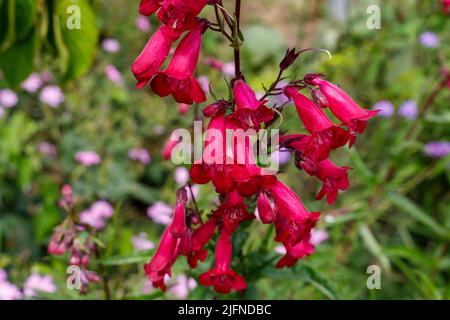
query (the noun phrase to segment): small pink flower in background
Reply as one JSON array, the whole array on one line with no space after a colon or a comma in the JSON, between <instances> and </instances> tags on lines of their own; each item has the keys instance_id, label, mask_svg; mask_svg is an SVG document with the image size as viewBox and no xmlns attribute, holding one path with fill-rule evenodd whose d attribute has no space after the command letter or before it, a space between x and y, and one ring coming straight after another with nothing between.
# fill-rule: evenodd
<instances>
[{"instance_id":1,"label":"small pink flower in background","mask_svg":"<svg viewBox=\"0 0 450 320\"><path fill-rule=\"evenodd\" d=\"M208 77L206 76L201 76L197 78L197 80L200 86L204 92L207 97L210 93L210 81Z\"/></svg>"},{"instance_id":2,"label":"small pink flower in background","mask_svg":"<svg viewBox=\"0 0 450 320\"><path fill-rule=\"evenodd\" d=\"M5 108L11 108L17 105L17 104L19 100L18 95L13 91L9 89L3 89L1 90L0 91L0 107Z\"/></svg>"},{"instance_id":3,"label":"small pink flower in background","mask_svg":"<svg viewBox=\"0 0 450 320\"><path fill-rule=\"evenodd\" d=\"M227 76L234 76L235 74L235 66L234 62L227 62L229 63L224 63L221 69L222 73Z\"/></svg>"},{"instance_id":4,"label":"small pink flower in background","mask_svg":"<svg viewBox=\"0 0 450 320\"><path fill-rule=\"evenodd\" d=\"M230 62L224 63L219 60L212 57L206 57L204 61L206 65L207 65L219 71L225 75L228 76L234 76L235 74L235 66L234 62Z\"/></svg>"},{"instance_id":5,"label":"small pink flower in background","mask_svg":"<svg viewBox=\"0 0 450 320\"><path fill-rule=\"evenodd\" d=\"M145 233L141 233L132 237L132 241L133 247L135 251L143 251L150 250L155 248L155 244L152 241L148 240L148 235Z\"/></svg>"},{"instance_id":6,"label":"small pink flower in background","mask_svg":"<svg viewBox=\"0 0 450 320\"><path fill-rule=\"evenodd\" d=\"M416 102L413 100L408 100L404 102L403 103L399 108L399 115L407 119L413 120L417 118L418 111Z\"/></svg>"},{"instance_id":7,"label":"small pink flower in background","mask_svg":"<svg viewBox=\"0 0 450 320\"><path fill-rule=\"evenodd\" d=\"M429 31L427 31L420 34L419 39L420 44L425 47L430 49L435 48L438 46L439 46L440 40L436 33Z\"/></svg>"},{"instance_id":8,"label":"small pink flower in background","mask_svg":"<svg viewBox=\"0 0 450 320\"><path fill-rule=\"evenodd\" d=\"M133 148L129 150L128 154L129 158L135 161L137 161L144 165L146 165L150 163L151 159L151 157L147 150L142 148Z\"/></svg>"},{"instance_id":9,"label":"small pink flower in background","mask_svg":"<svg viewBox=\"0 0 450 320\"><path fill-rule=\"evenodd\" d=\"M79 151L81 152L77 152L75 156L75 160L81 163L82 165L89 166L97 165L101 163L101 158L96 152L90 151Z\"/></svg>"},{"instance_id":10,"label":"small pink flower in background","mask_svg":"<svg viewBox=\"0 0 450 320\"><path fill-rule=\"evenodd\" d=\"M57 288L53 282L53 278L49 275L42 276L34 272L26 281L24 287L24 293L26 297L33 297L37 296L39 291L48 293L52 293L56 292Z\"/></svg>"},{"instance_id":11,"label":"small pink flower in background","mask_svg":"<svg viewBox=\"0 0 450 320\"><path fill-rule=\"evenodd\" d=\"M2 269L0 269L0 300L18 300L23 298L23 294L22 293L17 286L13 284L8 281L8 277L6 271Z\"/></svg>"},{"instance_id":12,"label":"small pink flower in background","mask_svg":"<svg viewBox=\"0 0 450 320\"><path fill-rule=\"evenodd\" d=\"M115 84L121 84L122 82L122 76L119 70L113 65L110 64L105 67L105 73L109 80Z\"/></svg>"},{"instance_id":13,"label":"small pink flower in background","mask_svg":"<svg viewBox=\"0 0 450 320\"><path fill-rule=\"evenodd\" d=\"M3 108L2 109L0 105L0 119L4 117L5 111Z\"/></svg>"},{"instance_id":14,"label":"small pink flower in background","mask_svg":"<svg viewBox=\"0 0 450 320\"><path fill-rule=\"evenodd\" d=\"M152 219L155 223L164 225L168 225L172 220L172 213L173 209L168 205L163 202L159 201L158 201L148 208L147 213L148 217Z\"/></svg>"},{"instance_id":15,"label":"small pink flower in background","mask_svg":"<svg viewBox=\"0 0 450 320\"><path fill-rule=\"evenodd\" d=\"M2 269L0 269L0 282L2 282L7 281L8 277L6 271Z\"/></svg>"},{"instance_id":16,"label":"small pink flower in background","mask_svg":"<svg viewBox=\"0 0 450 320\"><path fill-rule=\"evenodd\" d=\"M430 157L440 159L438 158L443 158L450 154L450 142L446 141L432 141L434 142L430 142L425 145L425 154Z\"/></svg>"},{"instance_id":17,"label":"small pink flower in background","mask_svg":"<svg viewBox=\"0 0 450 320\"><path fill-rule=\"evenodd\" d=\"M103 229L106 225L107 220L111 218L115 209L106 201L102 201L98 201L93 204L90 208L80 213L80 221L85 224L87 224L94 228L98 230Z\"/></svg>"},{"instance_id":18,"label":"small pink flower in background","mask_svg":"<svg viewBox=\"0 0 450 320\"><path fill-rule=\"evenodd\" d=\"M149 32L151 29L151 24L148 18L144 16L141 15L136 18L135 24L138 29L143 32Z\"/></svg>"},{"instance_id":19,"label":"small pink flower in background","mask_svg":"<svg viewBox=\"0 0 450 320\"><path fill-rule=\"evenodd\" d=\"M184 167L177 167L175 170L174 174L174 178L178 185L182 186L186 184L188 182L189 178L189 171Z\"/></svg>"},{"instance_id":20,"label":"small pink flower in background","mask_svg":"<svg viewBox=\"0 0 450 320\"><path fill-rule=\"evenodd\" d=\"M310 240L311 244L316 245L318 245L323 242L329 239L329 234L324 230L317 229L319 230L313 229L311 232L311 236Z\"/></svg>"},{"instance_id":21,"label":"small pink flower in background","mask_svg":"<svg viewBox=\"0 0 450 320\"><path fill-rule=\"evenodd\" d=\"M194 290L197 286L197 282L192 278L188 278L186 275L182 274L182 275L177 276L175 280L175 284L169 289L169 292L175 297L183 300L188 298L190 291Z\"/></svg>"},{"instance_id":22,"label":"small pink flower in background","mask_svg":"<svg viewBox=\"0 0 450 320\"><path fill-rule=\"evenodd\" d=\"M116 53L121 50L119 49L121 48L120 43L115 39L111 38L107 38L103 40L102 45L103 50L110 53Z\"/></svg>"},{"instance_id":23,"label":"small pink flower in background","mask_svg":"<svg viewBox=\"0 0 450 320\"><path fill-rule=\"evenodd\" d=\"M64 93L63 93L59 87L55 86L47 86L45 87L44 87L39 96L40 101L54 108L58 107L65 99Z\"/></svg>"},{"instance_id":24,"label":"small pink flower in background","mask_svg":"<svg viewBox=\"0 0 450 320\"><path fill-rule=\"evenodd\" d=\"M40 76L36 73L32 73L21 85L21 88L30 93L35 93L43 84L43 82Z\"/></svg>"},{"instance_id":25,"label":"small pink flower in background","mask_svg":"<svg viewBox=\"0 0 450 320\"><path fill-rule=\"evenodd\" d=\"M44 156L50 157L51 158L55 158L57 154L56 146L48 142L44 141L44 142L39 143L38 148L39 153Z\"/></svg>"},{"instance_id":26,"label":"small pink flower in background","mask_svg":"<svg viewBox=\"0 0 450 320\"><path fill-rule=\"evenodd\" d=\"M374 105L373 110L379 110L378 116L386 118L390 118L394 113L395 112L395 108L393 104L390 101L384 100L378 102Z\"/></svg>"}]
</instances>

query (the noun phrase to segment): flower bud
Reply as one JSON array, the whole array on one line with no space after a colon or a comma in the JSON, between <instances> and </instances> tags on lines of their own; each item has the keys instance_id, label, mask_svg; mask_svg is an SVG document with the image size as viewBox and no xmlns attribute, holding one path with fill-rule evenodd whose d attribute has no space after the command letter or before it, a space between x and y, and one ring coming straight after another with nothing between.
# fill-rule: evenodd
<instances>
[{"instance_id":1,"label":"flower bud","mask_svg":"<svg viewBox=\"0 0 450 320\"><path fill-rule=\"evenodd\" d=\"M214 117L220 114L222 114L226 112L227 108L231 106L231 104L227 101L223 100L219 100L205 107L202 111L205 117Z\"/></svg>"},{"instance_id":2,"label":"flower bud","mask_svg":"<svg viewBox=\"0 0 450 320\"><path fill-rule=\"evenodd\" d=\"M288 49L284 57L279 66L281 70L285 70L288 68L295 62L298 57L300 53L296 53L295 50L295 48L291 49Z\"/></svg>"},{"instance_id":3,"label":"flower bud","mask_svg":"<svg viewBox=\"0 0 450 320\"><path fill-rule=\"evenodd\" d=\"M90 259L88 255L84 255L81 259L81 265L87 267L89 265L90 261Z\"/></svg>"},{"instance_id":4,"label":"flower bud","mask_svg":"<svg viewBox=\"0 0 450 320\"><path fill-rule=\"evenodd\" d=\"M322 108L327 108L329 104L328 105L328 101L326 97L318 88L311 90L311 95L313 99L318 106Z\"/></svg>"}]
</instances>

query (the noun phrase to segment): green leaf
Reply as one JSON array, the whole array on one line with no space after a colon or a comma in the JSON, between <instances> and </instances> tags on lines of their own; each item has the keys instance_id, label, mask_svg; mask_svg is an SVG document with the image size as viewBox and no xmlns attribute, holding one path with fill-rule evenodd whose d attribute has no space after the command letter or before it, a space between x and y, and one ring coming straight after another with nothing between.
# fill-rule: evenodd
<instances>
[{"instance_id":1,"label":"green leaf","mask_svg":"<svg viewBox=\"0 0 450 320\"><path fill-rule=\"evenodd\" d=\"M432 231L438 235L445 238L449 238L449 233L437 222L429 215L425 212L419 207L406 197L399 194L390 193L392 194L388 194L388 198L393 205L402 211L407 214L412 218L420 222L427 227Z\"/></svg>"},{"instance_id":2,"label":"green leaf","mask_svg":"<svg viewBox=\"0 0 450 320\"><path fill-rule=\"evenodd\" d=\"M306 281L310 283L330 299L333 300L340 299L336 291L333 287L330 281L320 272L310 264L304 263L302 266L306 272L307 276L305 278Z\"/></svg>"},{"instance_id":3,"label":"green leaf","mask_svg":"<svg viewBox=\"0 0 450 320\"><path fill-rule=\"evenodd\" d=\"M7 84L12 87L16 87L30 75L34 68L34 63L37 51L38 43L38 38L36 32L33 30L28 37L21 41L16 43L11 47L0 55L0 68L3 72Z\"/></svg>"},{"instance_id":4,"label":"green leaf","mask_svg":"<svg viewBox=\"0 0 450 320\"><path fill-rule=\"evenodd\" d=\"M34 25L36 21L37 7L37 0L16 0L15 17L15 31L16 39L20 40L27 36Z\"/></svg>"},{"instance_id":5,"label":"green leaf","mask_svg":"<svg viewBox=\"0 0 450 320\"><path fill-rule=\"evenodd\" d=\"M359 226L359 232L367 248L372 254L374 256L378 259L387 273L390 273L391 269L390 261L384 252L381 246L376 239L369 227L366 224L362 223Z\"/></svg>"},{"instance_id":6,"label":"green leaf","mask_svg":"<svg viewBox=\"0 0 450 320\"><path fill-rule=\"evenodd\" d=\"M99 33L94 12L88 1L84 0L64 0L55 2L54 19L54 29L56 45L59 51L61 68L66 80L74 79L86 73L91 66L95 58ZM70 22L75 20L79 17L80 29L74 28ZM72 8L79 8L79 11L67 11L70 6L76 6Z\"/></svg>"}]
</instances>

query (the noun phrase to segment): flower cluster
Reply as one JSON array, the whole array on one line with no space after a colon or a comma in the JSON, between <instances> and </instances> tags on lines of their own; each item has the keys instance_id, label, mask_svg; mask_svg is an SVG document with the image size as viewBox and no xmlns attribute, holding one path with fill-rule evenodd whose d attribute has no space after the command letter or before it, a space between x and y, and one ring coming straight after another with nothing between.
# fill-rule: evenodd
<instances>
[{"instance_id":1,"label":"flower cluster","mask_svg":"<svg viewBox=\"0 0 450 320\"><path fill-rule=\"evenodd\" d=\"M48 247L48 252L53 255L62 255L69 252L69 261L70 265L80 267L80 272L79 276L80 284L80 293L86 294L88 283L98 283L100 279L99 275L95 272L88 270L91 258L97 254L98 249L93 240L92 235L86 232L91 227L89 223L93 223L90 218L85 224L81 221L74 221L73 217L75 201L72 192L72 188L68 185L64 185L61 191L62 197L59 202L60 206L69 213L69 217L60 225L56 227L50 240ZM109 205L102 202L98 202L89 209L97 216L102 216L95 219L103 219L111 214ZM86 211L85 215L93 215ZM94 222L97 226L100 223ZM79 219L83 219L81 215Z\"/></svg>"},{"instance_id":2,"label":"flower cluster","mask_svg":"<svg viewBox=\"0 0 450 320\"><path fill-rule=\"evenodd\" d=\"M275 240L285 247L284 255L276 265L279 268L292 266L300 259L313 253L314 245L311 240L311 232L321 214L317 212L309 212L294 191L278 180L276 172L269 171L260 165L250 138L239 139L232 135L233 144L229 146L226 138L228 132L250 131L255 138L262 129L271 127L282 110L277 104L272 106L268 96L281 97L284 104L293 100L300 119L308 133L281 135L281 150L294 154L296 166L322 181L323 186L316 199L325 197L330 204L334 203L340 190L349 188L348 167L340 167L329 159L331 151L355 143L358 135L364 133L368 120L376 115L379 111L363 109L344 91L317 74L306 74L303 79L290 82L283 81L282 73L293 64L302 52L290 49L280 64L280 75L260 99L246 81L239 67L239 46L243 40L239 28L240 8L236 8L234 19L215 1L164 0L160 1L142 0L139 12L144 15L156 14L162 25L156 32L132 66L132 70L138 82L138 88L150 83L152 90L161 97L172 95L176 101L187 105L204 102L206 97L194 76L199 57L202 35L208 28L222 33L232 42L236 59L235 78L230 81L232 96L229 100L218 100L203 108L204 118L210 118L201 159L196 159L189 172L191 181L178 190L172 216L167 219L168 224L155 255L145 267L145 271L153 286L166 290L165 278L171 275L171 269L178 257L185 256L191 269L206 259L208 252L205 246L218 234L213 268L199 276L199 282L205 286L211 286L219 293L245 290L247 286L244 278L233 270L232 263L233 254L232 237L243 221L255 219L255 215L249 211L249 203L256 202L261 223L275 225ZM220 200L215 210L204 218L200 213L192 193L192 184L212 184ZM196 17L208 3L215 6L217 14L222 13L224 18L214 23ZM185 31L189 33L180 41L167 68L160 70L168 55L172 45ZM165 147L164 158L169 160L172 150L180 142L171 140ZM325 110L326 108L341 122L336 124L329 119ZM229 25L231 35L224 31L225 21ZM309 90L310 99L301 90ZM152 208L150 215L157 216Z\"/></svg>"}]
</instances>

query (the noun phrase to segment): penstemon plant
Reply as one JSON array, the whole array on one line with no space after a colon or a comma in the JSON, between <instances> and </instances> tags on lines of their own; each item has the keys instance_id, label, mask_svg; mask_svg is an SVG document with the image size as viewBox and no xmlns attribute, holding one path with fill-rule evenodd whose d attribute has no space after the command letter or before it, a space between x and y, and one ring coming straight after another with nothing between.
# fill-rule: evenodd
<instances>
[{"instance_id":1,"label":"penstemon plant","mask_svg":"<svg viewBox=\"0 0 450 320\"><path fill-rule=\"evenodd\" d=\"M203 154L195 161L190 170L191 181L177 192L173 219L165 231L155 255L145 267L145 271L153 286L166 290L165 277L171 274L171 269L179 256L186 256L190 268L196 268L199 261L204 261L208 255L207 244L212 241L217 231L218 235L215 251L214 267L199 276L199 282L205 286L212 286L217 292L244 291L247 287L246 280L231 268L233 254L232 237L243 221L255 219L255 215L249 212L249 207L257 206L260 222L275 226L275 240L285 246L286 254L276 263L276 268L291 267L300 259L313 253L315 247L310 241L312 229L320 217L320 213L308 211L294 192L277 179L277 173L265 169L254 152L255 146L242 139L230 147L225 138L229 132L246 131L252 136L260 137L259 132L274 127L283 110L284 105L271 105L267 97L284 95L294 103L300 119L309 134L281 134L279 146L271 145L271 151L281 148L295 155L295 165L300 169L321 180L323 185L317 197L317 201L325 197L329 204L334 204L340 190L345 191L349 188L348 167L341 167L329 160L330 152L348 144L351 149L358 135L364 133L367 121L379 111L363 109L339 87L329 82L320 74L308 74L301 78L285 82L284 73L303 52L319 49L289 50L280 64L278 76L261 98L257 98L255 91L248 85L241 68L240 49L245 41L240 28L241 0L234 1L233 15L220 0L141 0L139 11L146 16L156 14L162 25L153 35L131 68L137 80L137 89L149 85L155 94L161 97L172 96L178 103L187 105L200 104L206 101L206 96L194 75L197 65L201 48L202 36L205 32L219 32L234 50L235 76L229 83L232 94L231 98L216 101L203 108L203 115L209 119L208 131L216 133L213 139L205 139ZM218 207L206 217L201 214L191 188L192 184L205 184L212 183L220 199ZM198 16L208 4L214 8L215 22ZM174 43L181 38L167 67L162 69ZM324 111L327 107L338 120L338 124L333 123ZM173 150L178 141L172 140L167 146L166 154ZM256 149L263 147L261 141L256 140ZM243 161L237 162L233 160L244 157Z\"/></svg>"}]
</instances>

